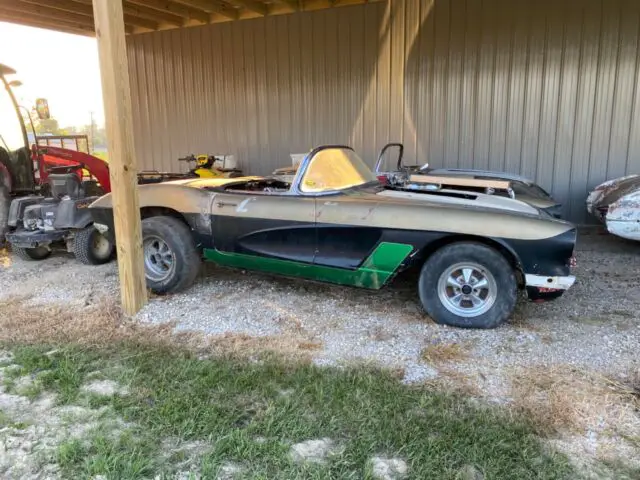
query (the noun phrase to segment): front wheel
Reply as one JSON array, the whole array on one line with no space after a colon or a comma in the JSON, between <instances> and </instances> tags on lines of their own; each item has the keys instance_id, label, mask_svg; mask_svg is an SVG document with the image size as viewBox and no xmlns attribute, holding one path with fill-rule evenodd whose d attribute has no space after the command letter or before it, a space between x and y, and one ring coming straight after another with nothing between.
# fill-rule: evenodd
<instances>
[{"instance_id":1,"label":"front wheel","mask_svg":"<svg viewBox=\"0 0 640 480\"><path fill-rule=\"evenodd\" d=\"M49 257L52 253L49 248L44 246L32 248L12 247L12 251L15 255L24 260L29 261L36 261L43 260Z\"/></svg>"},{"instance_id":2,"label":"front wheel","mask_svg":"<svg viewBox=\"0 0 640 480\"><path fill-rule=\"evenodd\" d=\"M167 216L157 216L144 219L142 222L143 250L145 273L147 285L153 292L159 294L174 293L189 287L193 284L200 270L201 258L194 241L190 228L181 220Z\"/></svg>"},{"instance_id":3,"label":"front wheel","mask_svg":"<svg viewBox=\"0 0 640 480\"><path fill-rule=\"evenodd\" d=\"M114 245L92 225L77 232L74 237L73 246L73 252L77 260L86 265L99 265L107 263L112 259L114 251Z\"/></svg>"},{"instance_id":4,"label":"front wheel","mask_svg":"<svg viewBox=\"0 0 640 480\"><path fill-rule=\"evenodd\" d=\"M457 243L446 246L435 252L423 266L419 281L419 293L422 305L428 314L435 322L457 327L486 329L498 327L510 317L515 307L517 299L517 283L514 269L501 253L490 247L477 243Z\"/></svg>"}]
</instances>

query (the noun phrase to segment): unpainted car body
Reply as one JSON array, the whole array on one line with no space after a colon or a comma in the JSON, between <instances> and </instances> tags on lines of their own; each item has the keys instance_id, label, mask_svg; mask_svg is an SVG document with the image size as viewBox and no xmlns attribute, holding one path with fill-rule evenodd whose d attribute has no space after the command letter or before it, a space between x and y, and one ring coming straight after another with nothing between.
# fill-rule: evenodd
<instances>
[{"instance_id":1,"label":"unpainted car body","mask_svg":"<svg viewBox=\"0 0 640 480\"><path fill-rule=\"evenodd\" d=\"M388 143L380 152L375 168L376 174L383 175L399 188L406 188L419 191L431 188L452 188L460 190L483 191L487 193L504 196L520 200L544 211L555 218L562 218L562 205L540 186L528 178L522 176L504 172L470 169L454 169L448 168L436 169L430 168L428 163L424 165L405 165L404 160L404 146L399 143ZM391 160L392 165L390 169L385 167L385 154L392 149L396 149L397 155Z\"/></svg>"},{"instance_id":2,"label":"unpainted car body","mask_svg":"<svg viewBox=\"0 0 640 480\"><path fill-rule=\"evenodd\" d=\"M617 236L632 240L640 241L640 175L631 175L607 181L595 187L590 193L587 198L586 204L588 212L605 224L608 231Z\"/></svg>"},{"instance_id":3,"label":"unpainted car body","mask_svg":"<svg viewBox=\"0 0 640 480\"><path fill-rule=\"evenodd\" d=\"M304 159L292 183L271 177L185 180L139 187L146 275L149 287L159 293L173 292L192 284L201 257L222 265L262 271L357 287L379 289L390 283L397 274L414 266L421 270L418 290L423 307L436 322L463 327L492 328L505 321L513 311L518 287L526 289L532 300L556 299L575 282L570 270L577 232L572 224L554 219L523 202L474 192L440 191L429 193L404 192L382 186L374 174L350 148L326 146L314 150ZM108 236L113 235L113 208L111 195L106 195L90 206L96 227Z\"/></svg>"}]
</instances>

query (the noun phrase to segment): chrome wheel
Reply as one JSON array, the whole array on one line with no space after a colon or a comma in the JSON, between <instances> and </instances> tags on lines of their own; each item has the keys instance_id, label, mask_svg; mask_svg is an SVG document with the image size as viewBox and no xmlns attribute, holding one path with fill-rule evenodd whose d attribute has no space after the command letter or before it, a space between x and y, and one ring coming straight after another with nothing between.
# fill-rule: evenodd
<instances>
[{"instance_id":1,"label":"chrome wheel","mask_svg":"<svg viewBox=\"0 0 640 480\"><path fill-rule=\"evenodd\" d=\"M143 247L144 253L144 259L146 276L152 280L157 282L162 281L171 276L175 267L175 254L164 240L158 237L148 237L144 239Z\"/></svg>"},{"instance_id":2,"label":"chrome wheel","mask_svg":"<svg viewBox=\"0 0 640 480\"><path fill-rule=\"evenodd\" d=\"M497 298L497 286L494 276L482 266L474 263L460 263L450 267L443 272L438 281L438 297L445 308L455 315L466 318L479 316L490 310Z\"/></svg>"}]
</instances>

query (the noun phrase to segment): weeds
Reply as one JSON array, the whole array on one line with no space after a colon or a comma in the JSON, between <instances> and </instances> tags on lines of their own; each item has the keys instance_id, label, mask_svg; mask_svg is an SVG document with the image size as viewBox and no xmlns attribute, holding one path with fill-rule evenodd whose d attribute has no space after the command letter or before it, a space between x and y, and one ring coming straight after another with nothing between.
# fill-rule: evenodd
<instances>
[{"instance_id":1,"label":"weeds","mask_svg":"<svg viewBox=\"0 0 640 480\"><path fill-rule=\"evenodd\" d=\"M184 349L126 343L104 347L68 347L48 356L42 347L14 348L16 361L24 361L24 370L48 367L51 380L47 384L64 402L95 401L127 422L128 428L114 438L99 428L84 441L70 441L59 447L57 457L66 478L89 478L96 475L125 479L174 474L176 469L183 468L213 476L226 464L240 465L251 478L342 478L363 476L371 457L379 455L402 458L409 464L412 478L452 478L467 464L475 465L490 478L530 478L534 471L537 478L562 478L570 472L565 458L546 451L526 425L502 410L491 408L476 408L455 396L437 392L430 388L403 386L391 373L364 367L339 369L322 368L269 356L253 362L227 356L202 359ZM291 461L289 451L293 443L325 437L333 439L340 447L340 454L330 459L326 465L304 466ZM130 395L100 398L85 395L77 386L89 381L97 368L130 387ZM209 446L183 455L166 452L162 439L177 439Z\"/></svg>"},{"instance_id":2,"label":"weeds","mask_svg":"<svg viewBox=\"0 0 640 480\"><path fill-rule=\"evenodd\" d=\"M584 432L589 428L595 428L605 420L607 424L616 426L619 430L619 434L624 435L627 428L638 429L640 420L636 414L640 406L640 399L631 376L627 382L616 381L601 375L566 366L551 368L547 367L529 368L513 372L511 376L513 401L514 408L532 422L539 434L550 435L568 431Z\"/></svg>"},{"instance_id":3,"label":"weeds","mask_svg":"<svg viewBox=\"0 0 640 480\"><path fill-rule=\"evenodd\" d=\"M455 343L433 343L424 348L421 352L421 358L431 364L438 364L457 361L466 359L469 355L469 347L467 344Z\"/></svg>"}]
</instances>

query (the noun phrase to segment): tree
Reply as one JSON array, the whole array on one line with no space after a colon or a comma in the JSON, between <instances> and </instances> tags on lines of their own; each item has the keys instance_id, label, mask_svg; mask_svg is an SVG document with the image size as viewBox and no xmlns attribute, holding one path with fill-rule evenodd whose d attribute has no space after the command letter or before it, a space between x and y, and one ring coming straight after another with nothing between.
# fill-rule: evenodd
<instances>
[{"instance_id":1,"label":"tree","mask_svg":"<svg viewBox=\"0 0 640 480\"><path fill-rule=\"evenodd\" d=\"M48 119L39 119L34 123L36 134L40 135L45 134L60 135L60 129L58 121L54 118L50 118Z\"/></svg>"}]
</instances>

